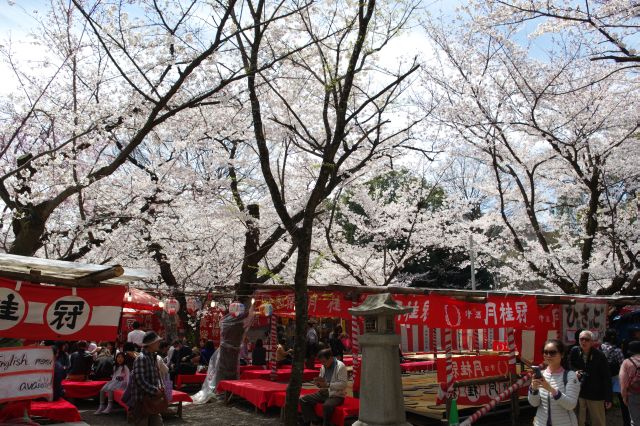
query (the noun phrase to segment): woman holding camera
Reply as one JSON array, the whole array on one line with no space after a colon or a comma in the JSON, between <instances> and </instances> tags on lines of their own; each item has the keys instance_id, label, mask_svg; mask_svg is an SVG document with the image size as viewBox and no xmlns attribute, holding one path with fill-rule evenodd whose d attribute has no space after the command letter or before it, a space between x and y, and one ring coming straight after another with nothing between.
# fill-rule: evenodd
<instances>
[{"instance_id":1,"label":"woman holding camera","mask_svg":"<svg viewBox=\"0 0 640 426\"><path fill-rule=\"evenodd\" d=\"M580 389L580 384L574 371L564 370L562 363L565 348L562 342L552 338L546 342L543 349L544 363L548 367L542 371L538 368L534 367L534 374L528 395L529 402L533 407L538 407L534 421L534 426L576 426L578 422L574 410L576 406Z\"/></svg>"}]
</instances>

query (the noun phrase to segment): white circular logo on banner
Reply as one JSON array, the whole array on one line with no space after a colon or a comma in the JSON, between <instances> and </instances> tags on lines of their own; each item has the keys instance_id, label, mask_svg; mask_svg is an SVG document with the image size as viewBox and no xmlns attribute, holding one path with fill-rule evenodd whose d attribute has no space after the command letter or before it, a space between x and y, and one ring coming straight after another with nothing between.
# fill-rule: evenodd
<instances>
[{"instance_id":1,"label":"white circular logo on banner","mask_svg":"<svg viewBox=\"0 0 640 426\"><path fill-rule=\"evenodd\" d=\"M8 288L0 287L0 330L7 330L19 324L23 318L26 310L26 306L24 301L20 294L17 292Z\"/></svg>"},{"instance_id":2,"label":"white circular logo on banner","mask_svg":"<svg viewBox=\"0 0 640 426\"><path fill-rule=\"evenodd\" d=\"M57 334L66 335L74 334L83 328L88 321L90 308L88 303L80 297L74 296L67 296L59 298L48 307L46 317L48 326Z\"/></svg>"}]
</instances>

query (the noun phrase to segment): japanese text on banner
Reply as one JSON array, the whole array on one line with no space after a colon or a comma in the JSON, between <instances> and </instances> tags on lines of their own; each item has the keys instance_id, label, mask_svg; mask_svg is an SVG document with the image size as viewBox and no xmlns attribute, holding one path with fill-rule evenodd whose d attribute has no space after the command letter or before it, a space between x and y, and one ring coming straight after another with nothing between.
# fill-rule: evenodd
<instances>
[{"instance_id":1,"label":"japanese text on banner","mask_svg":"<svg viewBox=\"0 0 640 426\"><path fill-rule=\"evenodd\" d=\"M0 336L36 340L78 340L82 339L103 340L114 340L117 333L125 289L123 286L116 286L93 288L82 288L74 289L17 282L0 278Z\"/></svg>"},{"instance_id":2,"label":"japanese text on banner","mask_svg":"<svg viewBox=\"0 0 640 426\"><path fill-rule=\"evenodd\" d=\"M487 303L474 303L462 301L450 297L431 294L433 295L395 295L394 298L404 306L414 308L411 312L398 317L399 322L405 324L427 324L431 327L438 328L463 328L470 329L493 328L507 328L530 329L535 328L538 321L538 311L535 297L531 296L514 297L510 296L489 296Z\"/></svg>"},{"instance_id":3,"label":"japanese text on banner","mask_svg":"<svg viewBox=\"0 0 640 426\"><path fill-rule=\"evenodd\" d=\"M452 374L455 381L494 376L503 376L508 374L509 370L508 362L509 356L489 355L483 356L466 356L454 357L451 362L452 364ZM446 359L438 359L437 364L437 377L439 382L445 382L447 377L446 370Z\"/></svg>"}]
</instances>

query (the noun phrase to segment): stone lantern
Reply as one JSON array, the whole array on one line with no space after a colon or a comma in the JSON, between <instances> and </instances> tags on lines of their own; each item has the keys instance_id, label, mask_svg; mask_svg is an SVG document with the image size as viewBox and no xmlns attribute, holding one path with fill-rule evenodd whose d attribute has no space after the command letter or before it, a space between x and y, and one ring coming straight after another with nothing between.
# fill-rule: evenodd
<instances>
[{"instance_id":1,"label":"stone lantern","mask_svg":"<svg viewBox=\"0 0 640 426\"><path fill-rule=\"evenodd\" d=\"M353 426L411 426L406 422L399 353L400 336L395 333L395 315L410 313L413 308L405 308L400 305L392 298L390 294L369 295L362 305L349 309L351 315L364 317L364 332L358 339L362 354L359 419L355 422Z\"/></svg>"}]
</instances>

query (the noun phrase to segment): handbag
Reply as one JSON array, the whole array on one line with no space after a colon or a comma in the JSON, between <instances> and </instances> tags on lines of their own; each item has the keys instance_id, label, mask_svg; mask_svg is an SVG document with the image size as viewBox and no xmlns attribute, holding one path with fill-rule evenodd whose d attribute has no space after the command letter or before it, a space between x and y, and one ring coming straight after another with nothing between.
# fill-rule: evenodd
<instances>
[{"instance_id":1,"label":"handbag","mask_svg":"<svg viewBox=\"0 0 640 426\"><path fill-rule=\"evenodd\" d=\"M166 394L165 390L164 385L159 386L160 391L155 395L145 395L142 400L142 409L145 415L152 415L161 414L165 412L168 408L169 404ZM160 374L159 369L155 360L154 359L154 363L156 370L158 379L160 380Z\"/></svg>"},{"instance_id":2,"label":"handbag","mask_svg":"<svg viewBox=\"0 0 640 426\"><path fill-rule=\"evenodd\" d=\"M144 396L142 400L142 404L145 415L153 415L160 414L164 413L167 409L169 405L165 392L162 387L161 390L158 394L151 396Z\"/></svg>"}]
</instances>

